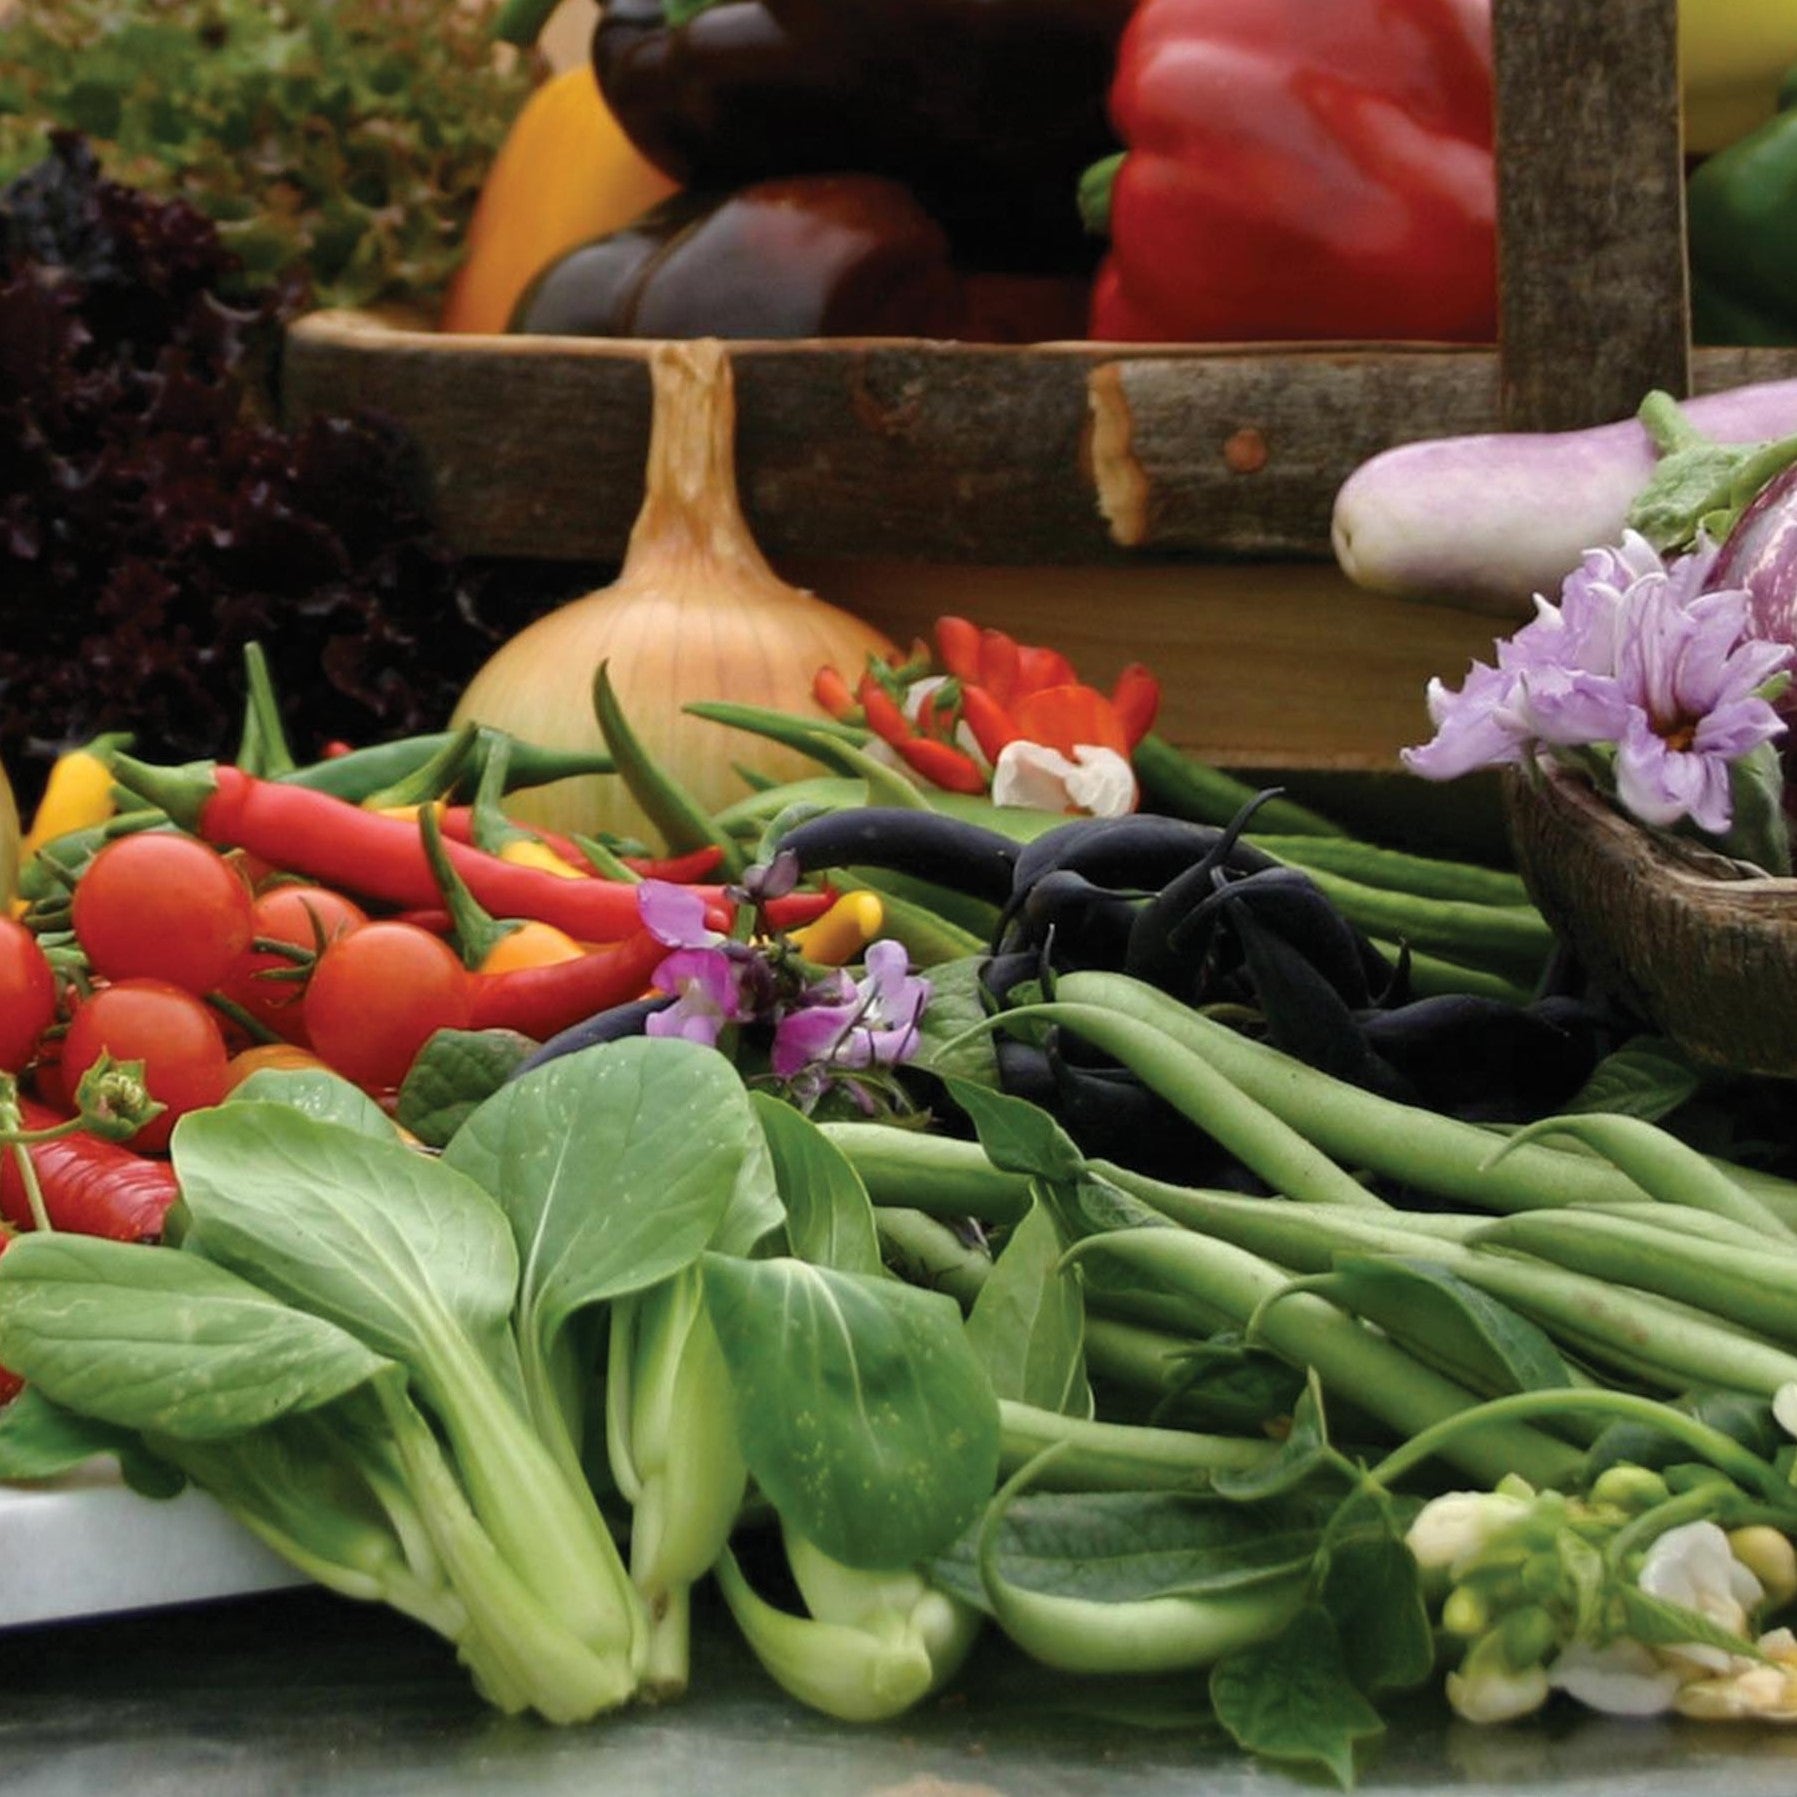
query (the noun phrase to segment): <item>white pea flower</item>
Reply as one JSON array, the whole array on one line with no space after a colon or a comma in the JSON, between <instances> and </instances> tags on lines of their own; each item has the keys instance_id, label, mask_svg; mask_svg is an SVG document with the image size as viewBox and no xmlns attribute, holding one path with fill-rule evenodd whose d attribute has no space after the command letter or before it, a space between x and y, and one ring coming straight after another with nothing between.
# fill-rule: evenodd
<instances>
[{"instance_id":1,"label":"white pea flower","mask_svg":"<svg viewBox=\"0 0 1797 1797\"><path fill-rule=\"evenodd\" d=\"M1454 1579L1500 1530L1528 1515L1532 1505L1525 1498L1497 1492L1453 1492L1431 1499L1416 1516L1406 1536L1406 1543L1422 1571L1445 1571Z\"/></svg>"},{"instance_id":2,"label":"white pea flower","mask_svg":"<svg viewBox=\"0 0 1797 1797\"><path fill-rule=\"evenodd\" d=\"M1748 1638L1751 1612L1764 1600L1764 1590L1758 1579L1732 1554L1726 1533L1712 1521L1696 1521L1670 1530L1656 1539L1646 1553L1637 1578L1638 1587L1650 1595L1698 1613L1725 1630ZM1734 1670L1733 1658L1723 1650L1698 1643L1683 1643L1664 1650L1667 1656L1701 1670L1724 1673Z\"/></svg>"},{"instance_id":3,"label":"white pea flower","mask_svg":"<svg viewBox=\"0 0 1797 1797\"><path fill-rule=\"evenodd\" d=\"M1058 812L1080 811L1095 817L1121 817L1135 810L1138 790L1129 760L1112 749L1083 743L1074 745L1072 759L1049 746L1020 738L1007 744L997 756L990 793L995 804Z\"/></svg>"},{"instance_id":4,"label":"white pea flower","mask_svg":"<svg viewBox=\"0 0 1797 1797\"><path fill-rule=\"evenodd\" d=\"M1608 1714L1641 1717L1659 1714L1671 1708L1685 1678L1680 1671L1663 1663L1648 1647L1634 1640L1620 1639L1598 1648L1577 1640L1568 1645L1547 1668L1549 1684L1591 1708Z\"/></svg>"},{"instance_id":5,"label":"white pea flower","mask_svg":"<svg viewBox=\"0 0 1797 1797\"><path fill-rule=\"evenodd\" d=\"M1728 1676L1695 1680L1682 1686L1675 1705L1680 1714L1707 1720L1797 1721L1797 1637L1786 1627L1763 1634L1756 1645L1773 1663L1746 1663Z\"/></svg>"}]
</instances>

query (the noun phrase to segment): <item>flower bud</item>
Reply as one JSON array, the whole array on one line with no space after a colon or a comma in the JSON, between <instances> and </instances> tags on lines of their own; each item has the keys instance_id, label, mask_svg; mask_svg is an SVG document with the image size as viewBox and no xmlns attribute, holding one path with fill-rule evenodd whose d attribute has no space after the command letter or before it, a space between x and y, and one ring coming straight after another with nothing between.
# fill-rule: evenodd
<instances>
[{"instance_id":1,"label":"flower bud","mask_svg":"<svg viewBox=\"0 0 1797 1797\"><path fill-rule=\"evenodd\" d=\"M1670 1494L1665 1480L1657 1471L1630 1464L1618 1464L1605 1469L1593 1483L1589 1496L1594 1503L1614 1506L1630 1514L1637 1514L1665 1501Z\"/></svg>"},{"instance_id":2,"label":"flower bud","mask_svg":"<svg viewBox=\"0 0 1797 1797\"><path fill-rule=\"evenodd\" d=\"M1537 1710L1550 1694L1547 1671L1538 1663L1519 1670L1510 1666L1500 1633L1494 1632L1481 1638L1470 1650L1458 1671L1449 1674L1446 1681L1447 1697L1458 1715L1474 1723L1499 1723L1516 1719Z\"/></svg>"},{"instance_id":3,"label":"flower bud","mask_svg":"<svg viewBox=\"0 0 1797 1797\"><path fill-rule=\"evenodd\" d=\"M1764 1589L1766 1601L1774 1608L1782 1607L1797 1596L1797 1549L1786 1535L1767 1525L1753 1525L1732 1530L1728 1536L1731 1553L1759 1580Z\"/></svg>"},{"instance_id":4,"label":"flower bud","mask_svg":"<svg viewBox=\"0 0 1797 1797\"><path fill-rule=\"evenodd\" d=\"M1559 1630L1550 1612L1540 1605L1532 1605L1513 1611L1505 1617L1497 1632L1502 1642L1504 1654L1512 1667L1519 1671L1546 1659L1559 1645Z\"/></svg>"},{"instance_id":5,"label":"flower bud","mask_svg":"<svg viewBox=\"0 0 1797 1797\"><path fill-rule=\"evenodd\" d=\"M1483 1633L1490 1627L1492 1619L1491 1606L1480 1592L1468 1585L1459 1585L1452 1590L1444 1604L1441 1615L1441 1626L1450 1634L1471 1639Z\"/></svg>"}]
</instances>

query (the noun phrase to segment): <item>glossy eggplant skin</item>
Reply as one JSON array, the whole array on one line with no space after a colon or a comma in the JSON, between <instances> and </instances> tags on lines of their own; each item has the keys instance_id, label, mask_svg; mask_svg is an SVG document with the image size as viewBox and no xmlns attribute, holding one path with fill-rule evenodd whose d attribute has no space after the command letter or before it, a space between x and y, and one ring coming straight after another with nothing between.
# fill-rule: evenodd
<instances>
[{"instance_id":1,"label":"glossy eggplant skin","mask_svg":"<svg viewBox=\"0 0 1797 1797\"><path fill-rule=\"evenodd\" d=\"M891 181L863 174L828 174L770 180L727 194L680 193L622 231L575 249L547 268L521 298L511 329L536 334L647 338L793 339L897 336L1019 343L1077 335L1086 304L1084 277L968 275L951 264L948 238L906 189Z\"/></svg>"},{"instance_id":2,"label":"glossy eggplant skin","mask_svg":"<svg viewBox=\"0 0 1797 1797\"><path fill-rule=\"evenodd\" d=\"M869 175L825 175L763 182L731 194L678 193L626 229L569 252L546 270L521 299L512 329L535 333L619 337L684 338L699 336L776 339L861 335L952 335L960 319L960 286L943 232L901 186Z\"/></svg>"},{"instance_id":3,"label":"glossy eggplant skin","mask_svg":"<svg viewBox=\"0 0 1797 1797\"><path fill-rule=\"evenodd\" d=\"M1088 165L1117 147L1104 107L1116 46L1134 0L734 0L718 0L679 26L668 25L661 0L608 0L593 39L593 62L606 102L641 153L686 187L729 188L775 176L849 169L890 177L910 187L947 230L963 267L1017 271L1075 270L1095 262L1097 244L1083 230L1076 206L1077 180Z\"/></svg>"}]
</instances>

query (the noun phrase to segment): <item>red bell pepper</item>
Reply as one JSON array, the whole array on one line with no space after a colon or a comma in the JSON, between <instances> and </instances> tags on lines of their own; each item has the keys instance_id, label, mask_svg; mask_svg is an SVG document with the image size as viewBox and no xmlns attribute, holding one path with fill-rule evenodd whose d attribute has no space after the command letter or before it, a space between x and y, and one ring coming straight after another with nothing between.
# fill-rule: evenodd
<instances>
[{"instance_id":1,"label":"red bell pepper","mask_svg":"<svg viewBox=\"0 0 1797 1797\"><path fill-rule=\"evenodd\" d=\"M1108 212L1112 246L1095 286L1090 335L1123 342L1342 339L1492 341L1496 333L1495 200L1489 0L1141 0L1122 39L1110 97L1112 119L1127 149L1114 169ZM1095 169L1086 194L1102 216L1103 179Z\"/></svg>"}]
</instances>

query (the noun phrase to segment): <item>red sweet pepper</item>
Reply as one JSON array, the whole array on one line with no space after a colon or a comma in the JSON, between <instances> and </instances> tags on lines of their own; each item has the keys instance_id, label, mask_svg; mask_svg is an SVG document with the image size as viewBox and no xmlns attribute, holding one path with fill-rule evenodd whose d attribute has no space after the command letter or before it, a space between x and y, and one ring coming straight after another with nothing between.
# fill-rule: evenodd
<instances>
[{"instance_id":1,"label":"red sweet pepper","mask_svg":"<svg viewBox=\"0 0 1797 1797\"><path fill-rule=\"evenodd\" d=\"M1090 335L1125 342L1335 339L1492 341L1496 333L1495 200L1489 0L1141 0L1122 39L1110 97L1112 120L1127 150L1115 167L1108 211L1112 247L1095 286ZM1102 217L1104 176L1094 169L1085 196Z\"/></svg>"}]
</instances>

